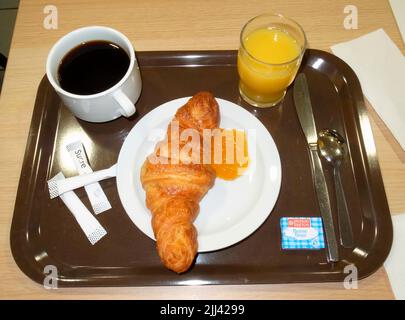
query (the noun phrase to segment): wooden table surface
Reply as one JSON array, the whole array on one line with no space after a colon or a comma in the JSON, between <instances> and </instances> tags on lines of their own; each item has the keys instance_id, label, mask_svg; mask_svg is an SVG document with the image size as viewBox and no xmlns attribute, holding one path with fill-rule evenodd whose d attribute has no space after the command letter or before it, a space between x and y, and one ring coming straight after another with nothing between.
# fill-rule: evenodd
<instances>
[{"instance_id":1,"label":"wooden table surface","mask_svg":"<svg viewBox=\"0 0 405 320\"><path fill-rule=\"evenodd\" d=\"M201 299L293 299L297 298L366 299L392 299L393 295L386 272L382 268L373 275L358 282L358 290L345 290L342 283L314 284L265 285L120 288L97 288L46 290L26 277L17 267L12 257L9 244L9 235L15 199L37 88L44 73L47 54L53 44L59 37L76 28L88 25L106 25L118 29L127 35L137 50L237 49L240 29L249 18L264 12L279 12L298 20L307 33L310 47L327 50L331 45L354 38L380 28L384 29L404 54L404 47L391 10L388 1L353 0L348 2L358 8L358 30L347 30L343 27L345 0L334 1L234 0L213 1L161 0L111 1L105 0L54 0L50 2L58 8L58 28L54 31L43 27L44 7L50 3L46 0L21 0L3 88L0 98L0 144L3 149L0 156L0 298L87 299L91 298L168 299L174 298ZM373 110L369 108L374 135L391 214L405 212L405 154Z\"/></svg>"}]
</instances>

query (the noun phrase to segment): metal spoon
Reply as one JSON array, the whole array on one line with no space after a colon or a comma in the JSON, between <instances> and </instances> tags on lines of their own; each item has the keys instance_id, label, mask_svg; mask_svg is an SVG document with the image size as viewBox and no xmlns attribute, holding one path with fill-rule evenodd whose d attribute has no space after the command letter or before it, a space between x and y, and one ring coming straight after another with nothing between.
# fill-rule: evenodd
<instances>
[{"instance_id":1,"label":"metal spoon","mask_svg":"<svg viewBox=\"0 0 405 320\"><path fill-rule=\"evenodd\" d=\"M340 234L340 241L342 245L347 248L352 248L354 245L352 227L349 214L346 200L342 185L340 173L340 165L344 156L344 148L343 146L345 142L344 138L337 132L331 129L324 129L319 132L318 141L317 141L320 153L327 161L331 163L334 168L334 179L337 202L338 219Z\"/></svg>"}]
</instances>

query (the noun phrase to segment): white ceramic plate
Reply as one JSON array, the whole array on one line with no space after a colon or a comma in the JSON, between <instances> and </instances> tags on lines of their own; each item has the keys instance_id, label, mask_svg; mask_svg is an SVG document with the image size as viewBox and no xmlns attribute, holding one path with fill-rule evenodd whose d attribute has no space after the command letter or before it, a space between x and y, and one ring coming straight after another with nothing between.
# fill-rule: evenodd
<instances>
[{"instance_id":1,"label":"white ceramic plate","mask_svg":"<svg viewBox=\"0 0 405 320\"><path fill-rule=\"evenodd\" d=\"M198 232L198 252L205 252L217 250L230 246L244 239L254 232L268 217L274 206L279 194L281 183L281 165L278 150L269 132L257 118L241 107L231 102L217 98L220 108L221 119L220 128L233 128L247 131L250 164L244 175L232 181L225 181L217 178L214 185L200 203L200 212L194 223ZM119 155L117 170L117 180L118 192L122 203L129 217L138 228L150 238L155 239L151 225L151 215L145 204L145 194L140 181L140 169L147 156L152 153L157 142L164 138L168 125L178 108L185 104L189 97L169 101L156 108L143 117L132 129L125 140Z\"/></svg>"}]
</instances>

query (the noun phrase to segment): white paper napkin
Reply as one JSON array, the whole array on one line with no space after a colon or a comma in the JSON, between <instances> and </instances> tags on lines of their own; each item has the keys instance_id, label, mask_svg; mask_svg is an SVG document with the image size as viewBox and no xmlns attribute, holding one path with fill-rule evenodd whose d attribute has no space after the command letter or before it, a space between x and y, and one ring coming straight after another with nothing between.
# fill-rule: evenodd
<instances>
[{"instance_id":1,"label":"white paper napkin","mask_svg":"<svg viewBox=\"0 0 405 320\"><path fill-rule=\"evenodd\" d=\"M364 94L395 137L403 149L405 150L405 59L401 52L384 31L382 28L351 41L335 45L331 47L333 53L350 65L357 75L360 81L362 88Z\"/></svg>"},{"instance_id":2,"label":"white paper napkin","mask_svg":"<svg viewBox=\"0 0 405 320\"><path fill-rule=\"evenodd\" d=\"M404 43L405 43L405 0L390 0L390 4L394 15Z\"/></svg>"},{"instance_id":3,"label":"white paper napkin","mask_svg":"<svg viewBox=\"0 0 405 320\"><path fill-rule=\"evenodd\" d=\"M393 226L393 243L391 251L387 259L384 264L386 270L396 299L405 300L405 252L404 248L405 242L405 214L401 214L392 216Z\"/></svg>"}]
</instances>

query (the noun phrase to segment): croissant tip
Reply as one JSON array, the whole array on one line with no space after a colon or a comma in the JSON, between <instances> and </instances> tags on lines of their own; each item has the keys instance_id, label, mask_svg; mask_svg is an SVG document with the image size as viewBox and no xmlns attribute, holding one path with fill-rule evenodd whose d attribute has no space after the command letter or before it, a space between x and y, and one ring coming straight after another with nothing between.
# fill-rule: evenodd
<instances>
[{"instance_id":1,"label":"croissant tip","mask_svg":"<svg viewBox=\"0 0 405 320\"><path fill-rule=\"evenodd\" d=\"M215 100L215 96L211 92L207 91L199 91L190 98L190 100L202 100L202 101L206 100L210 101Z\"/></svg>"},{"instance_id":2,"label":"croissant tip","mask_svg":"<svg viewBox=\"0 0 405 320\"><path fill-rule=\"evenodd\" d=\"M192 265L183 266L182 268L178 268L171 266L165 265L167 268L179 275L183 274L191 270L192 266L194 265L194 261L190 264Z\"/></svg>"},{"instance_id":3,"label":"croissant tip","mask_svg":"<svg viewBox=\"0 0 405 320\"><path fill-rule=\"evenodd\" d=\"M210 92L208 91L201 91L197 92L194 96L201 95L207 95L213 97L215 96Z\"/></svg>"}]
</instances>

